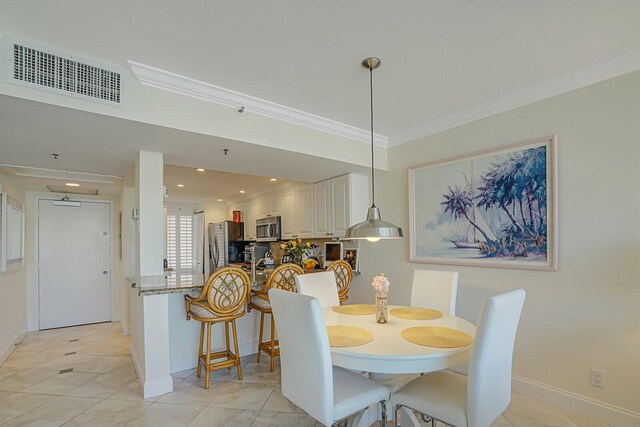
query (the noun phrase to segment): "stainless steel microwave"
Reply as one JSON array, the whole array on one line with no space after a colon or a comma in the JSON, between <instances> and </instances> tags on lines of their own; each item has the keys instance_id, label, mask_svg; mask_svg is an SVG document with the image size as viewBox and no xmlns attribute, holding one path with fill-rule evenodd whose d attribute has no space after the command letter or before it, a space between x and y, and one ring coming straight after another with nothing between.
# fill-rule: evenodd
<instances>
[{"instance_id":1,"label":"stainless steel microwave","mask_svg":"<svg viewBox=\"0 0 640 427\"><path fill-rule=\"evenodd\" d=\"M256 220L256 242L274 242L280 240L281 226L281 216L274 216Z\"/></svg>"}]
</instances>

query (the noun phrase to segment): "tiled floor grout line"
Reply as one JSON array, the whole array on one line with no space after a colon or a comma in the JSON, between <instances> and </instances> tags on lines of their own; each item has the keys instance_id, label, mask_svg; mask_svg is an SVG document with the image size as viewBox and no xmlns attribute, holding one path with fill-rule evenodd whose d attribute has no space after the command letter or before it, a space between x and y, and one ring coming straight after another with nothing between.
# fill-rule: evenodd
<instances>
[{"instance_id":1,"label":"tiled floor grout line","mask_svg":"<svg viewBox=\"0 0 640 427\"><path fill-rule=\"evenodd\" d=\"M21 345L34 344L25 351L17 347L7 361L11 365L23 366L17 368L5 365L7 374L0 381L3 396L0 400L0 415L3 400L15 395L14 401L27 408L29 402L43 401L27 409L10 409L3 415L12 417L1 422L3 426L22 422L26 419L32 422L36 418L29 418L29 413L50 404L51 409L40 409L37 420L46 420L50 410L55 414L64 414L64 424L81 423L91 419L94 425L100 425L101 410L88 414L98 405L113 408L129 408L125 414L107 413L107 417L120 415L125 426L137 420L161 420L165 426L170 419L160 414L182 415L180 426L195 426L194 421L202 415L198 423L210 424L209 418L215 417L216 409L229 410L229 420L241 417L246 425L257 427L265 422L292 423L299 418L314 426L309 417L294 406L284 406L279 388L280 370L270 374L267 364L257 362L254 355L242 356L242 369L247 369L245 381L240 381L231 373L217 371L211 378L217 389L202 393L203 378L195 378L195 368L174 376L176 397L169 397L166 402L160 402L164 395L145 401L141 395L135 374L131 371L132 361L130 355L126 354L128 339L115 324L101 324L69 330L44 331L27 334ZM514 393L511 406L504 412L499 425L506 427L525 425L551 426L602 425L591 421L581 422L581 415ZM91 398L90 406L67 420L72 413L73 399ZM259 407L250 408L270 389L268 395ZM58 410L58 405L51 403L57 399L65 403L65 408ZM211 405L216 397L219 392L222 397L215 407ZM72 373L64 374L59 372L72 368ZM85 396L73 396L69 394L83 394L87 386ZM241 386L230 389L232 382ZM236 399L245 399L242 404L236 403ZM64 375L75 375L65 381ZM52 381L41 387L37 386L46 381ZM39 365L51 363L46 369ZM271 409L266 406L272 400ZM134 413L129 419L129 411ZM83 404L74 409L80 410Z\"/></svg>"},{"instance_id":2,"label":"tiled floor grout line","mask_svg":"<svg viewBox=\"0 0 640 427\"><path fill-rule=\"evenodd\" d=\"M82 412L78 414L70 419L61 424L60 427L63 427L68 424L75 419L91 409L96 406L103 402L103 401L107 399L102 399Z\"/></svg>"}]
</instances>

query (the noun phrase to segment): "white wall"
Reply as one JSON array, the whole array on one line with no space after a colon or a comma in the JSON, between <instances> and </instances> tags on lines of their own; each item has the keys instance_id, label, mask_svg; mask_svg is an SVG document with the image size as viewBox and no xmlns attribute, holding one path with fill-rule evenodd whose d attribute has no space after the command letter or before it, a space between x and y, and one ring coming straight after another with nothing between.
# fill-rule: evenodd
<instances>
[{"instance_id":1,"label":"white wall","mask_svg":"<svg viewBox=\"0 0 640 427\"><path fill-rule=\"evenodd\" d=\"M29 261L25 261L25 265L18 269L5 272L0 272L0 365L8 357L13 349L16 342L20 340L26 329L26 267ZM24 203L25 201L25 192L12 177L0 171L0 191L5 192Z\"/></svg>"},{"instance_id":2,"label":"white wall","mask_svg":"<svg viewBox=\"0 0 640 427\"><path fill-rule=\"evenodd\" d=\"M528 292L517 339L514 360L514 375L631 411L640 412L640 316L640 181L638 173L640 162L640 71L403 145L389 150L390 171L379 175L379 201L383 218L401 225L408 236L409 232L407 178L407 167L552 134L558 134L559 194L559 267L558 272L540 272L504 269L445 266L409 263L409 239L362 244L361 274L353 283L353 301L373 301L373 293L369 284L372 276L383 270L392 282L391 303L408 303L413 269L418 268L456 270L460 272L457 314L475 323L483 300L488 296L521 286ZM599 389L590 385L590 367L606 371L605 389Z\"/></svg>"}]
</instances>

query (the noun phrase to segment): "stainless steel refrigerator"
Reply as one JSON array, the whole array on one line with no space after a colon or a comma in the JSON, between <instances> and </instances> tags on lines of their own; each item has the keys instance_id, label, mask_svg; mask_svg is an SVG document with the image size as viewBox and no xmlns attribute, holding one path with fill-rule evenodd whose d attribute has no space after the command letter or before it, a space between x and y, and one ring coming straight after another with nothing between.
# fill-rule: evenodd
<instances>
[{"instance_id":1,"label":"stainless steel refrigerator","mask_svg":"<svg viewBox=\"0 0 640 427\"><path fill-rule=\"evenodd\" d=\"M209 247L209 264L211 273L232 263L239 263L244 261L243 253L245 244L243 223L227 221L216 223L210 223L208 227Z\"/></svg>"}]
</instances>

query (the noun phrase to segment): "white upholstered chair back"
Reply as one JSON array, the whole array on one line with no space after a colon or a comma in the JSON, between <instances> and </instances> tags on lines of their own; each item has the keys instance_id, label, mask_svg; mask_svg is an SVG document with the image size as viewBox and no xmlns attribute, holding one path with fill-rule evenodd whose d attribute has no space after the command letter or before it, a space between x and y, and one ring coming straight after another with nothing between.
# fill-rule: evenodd
<instances>
[{"instance_id":1,"label":"white upholstered chair back","mask_svg":"<svg viewBox=\"0 0 640 427\"><path fill-rule=\"evenodd\" d=\"M458 276L457 272L417 269L414 272L411 295L411 306L418 307L430 308L438 310L455 316L455 310L457 294Z\"/></svg>"},{"instance_id":2,"label":"white upholstered chair back","mask_svg":"<svg viewBox=\"0 0 640 427\"><path fill-rule=\"evenodd\" d=\"M467 395L467 418L469 427L489 425L507 408L511 398L512 357L516 333L525 297L525 290L517 289L490 298L485 301L480 315L469 365L469 371Z\"/></svg>"},{"instance_id":3,"label":"white upholstered chair back","mask_svg":"<svg viewBox=\"0 0 640 427\"><path fill-rule=\"evenodd\" d=\"M318 299L322 308L332 307L340 305L338 292L335 275L333 271L326 271L328 272L310 273L311 274L298 275L295 277L297 290L301 294L314 297Z\"/></svg>"},{"instance_id":4,"label":"white upholstered chair back","mask_svg":"<svg viewBox=\"0 0 640 427\"><path fill-rule=\"evenodd\" d=\"M269 295L276 324L280 346L281 378L282 394L292 402L324 425L331 425L333 421L333 374L328 337L320 303L316 298L282 290L270 289Z\"/></svg>"}]
</instances>

